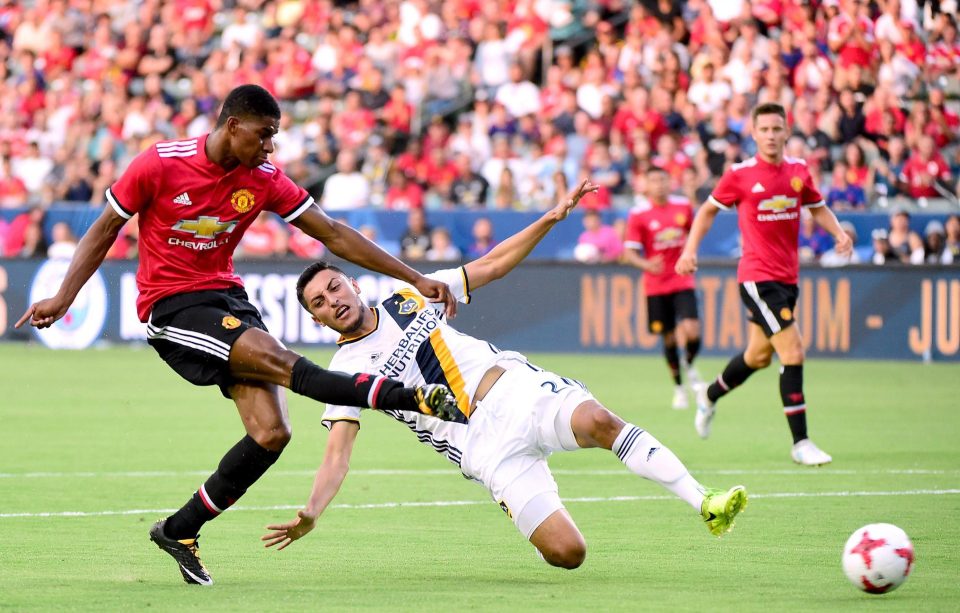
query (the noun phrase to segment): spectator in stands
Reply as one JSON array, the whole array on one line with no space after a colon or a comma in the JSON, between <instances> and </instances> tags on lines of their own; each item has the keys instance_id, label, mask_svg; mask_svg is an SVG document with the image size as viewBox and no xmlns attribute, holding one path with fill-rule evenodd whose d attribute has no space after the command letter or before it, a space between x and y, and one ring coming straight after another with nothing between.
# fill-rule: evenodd
<instances>
[{"instance_id":1,"label":"spectator in stands","mask_svg":"<svg viewBox=\"0 0 960 613\"><path fill-rule=\"evenodd\" d=\"M960 215L955 214L948 217L945 224L945 243L943 255L943 264L960 264Z\"/></svg>"},{"instance_id":2,"label":"spectator in stands","mask_svg":"<svg viewBox=\"0 0 960 613\"><path fill-rule=\"evenodd\" d=\"M706 56L702 55L695 60L690 72L693 79L689 87L688 98L696 107L700 118L705 118L714 112L722 108L729 101L733 94L731 87L727 82L716 79L716 74L714 62Z\"/></svg>"},{"instance_id":3,"label":"spectator in stands","mask_svg":"<svg viewBox=\"0 0 960 613\"><path fill-rule=\"evenodd\" d=\"M13 171L10 158L4 157L0 159L0 207L5 208L17 208L26 205L28 198L28 191L24 183Z\"/></svg>"},{"instance_id":4,"label":"spectator in stands","mask_svg":"<svg viewBox=\"0 0 960 613\"><path fill-rule=\"evenodd\" d=\"M822 228L814 222L813 217L806 208L801 209L800 220L799 242L798 246L800 261L803 263L816 262L824 252L826 252L833 241L829 234Z\"/></svg>"},{"instance_id":5,"label":"spectator in stands","mask_svg":"<svg viewBox=\"0 0 960 613\"><path fill-rule=\"evenodd\" d=\"M482 176L473 170L470 156L466 153L460 153L455 159L455 166L458 174L451 187L451 200L455 206L467 209L477 209L486 207L489 184Z\"/></svg>"},{"instance_id":6,"label":"spectator in stands","mask_svg":"<svg viewBox=\"0 0 960 613\"><path fill-rule=\"evenodd\" d=\"M473 260L489 253L497 243L494 237L493 225L490 219L486 217L480 217L475 220L472 229L472 236L473 240L467 251L467 258Z\"/></svg>"},{"instance_id":7,"label":"spectator in stands","mask_svg":"<svg viewBox=\"0 0 960 613\"><path fill-rule=\"evenodd\" d=\"M901 178L906 160L906 147L902 138L896 137L889 140L887 154L887 158L880 157L874 160L871 166L867 181L867 188L880 199L880 203L885 203L887 198L891 198L900 194L901 188Z\"/></svg>"},{"instance_id":8,"label":"spectator in stands","mask_svg":"<svg viewBox=\"0 0 960 613\"><path fill-rule=\"evenodd\" d=\"M64 260L71 260L77 247L77 240L66 221L55 222L51 230L51 235L52 241L47 250L47 257L51 259Z\"/></svg>"},{"instance_id":9,"label":"spectator in stands","mask_svg":"<svg viewBox=\"0 0 960 613\"><path fill-rule=\"evenodd\" d=\"M844 89L839 96L839 103L840 115L838 124L839 134L839 141L844 144L851 142L861 137L866 136L866 120L860 105L857 101L852 90L848 89Z\"/></svg>"},{"instance_id":10,"label":"spectator in stands","mask_svg":"<svg viewBox=\"0 0 960 613\"><path fill-rule=\"evenodd\" d=\"M832 175L832 185L826 197L826 203L834 211L864 210L867 205L865 192L862 187L849 183L851 173L846 163L841 161L835 165Z\"/></svg>"},{"instance_id":11,"label":"spectator in stands","mask_svg":"<svg viewBox=\"0 0 960 613\"><path fill-rule=\"evenodd\" d=\"M389 173L389 186L385 198L385 207L390 210L407 210L424 208L424 191L417 182L412 180L398 168L392 168Z\"/></svg>"},{"instance_id":12,"label":"spectator in stands","mask_svg":"<svg viewBox=\"0 0 960 613\"><path fill-rule=\"evenodd\" d=\"M353 149L342 149L336 159L337 172L328 178L323 189L322 207L328 211L348 210L369 206L370 184L366 177L357 170L357 156Z\"/></svg>"},{"instance_id":13,"label":"spectator in stands","mask_svg":"<svg viewBox=\"0 0 960 613\"><path fill-rule=\"evenodd\" d=\"M489 21L483 27L483 38L476 48L474 63L474 83L478 88L482 88L491 98L495 96L498 88L509 80L509 67L515 56L504 39L500 24L494 21Z\"/></svg>"},{"instance_id":14,"label":"spectator in stands","mask_svg":"<svg viewBox=\"0 0 960 613\"><path fill-rule=\"evenodd\" d=\"M589 245L594 248L588 250L581 247L581 252L595 253L597 262L617 262L623 250L623 242L614 227L603 223L599 213L592 209L587 209L583 216L583 224L584 230L579 236L577 245Z\"/></svg>"},{"instance_id":15,"label":"spectator in stands","mask_svg":"<svg viewBox=\"0 0 960 613\"><path fill-rule=\"evenodd\" d=\"M266 259L284 256L287 252L288 236L285 230L279 223L275 215L267 211L261 211L243 236L237 248L237 259Z\"/></svg>"},{"instance_id":16,"label":"spectator in stands","mask_svg":"<svg viewBox=\"0 0 960 613\"><path fill-rule=\"evenodd\" d=\"M696 126L705 157L705 163L712 177L719 178L731 163L740 161L740 146L742 139L740 135L730 130L726 113L722 108Z\"/></svg>"},{"instance_id":17,"label":"spectator in stands","mask_svg":"<svg viewBox=\"0 0 960 613\"><path fill-rule=\"evenodd\" d=\"M438 261L449 262L461 260L462 255L460 251L452 242L449 231L443 227L436 227L431 233L431 246L426 253L426 259L429 261Z\"/></svg>"},{"instance_id":18,"label":"spectator in stands","mask_svg":"<svg viewBox=\"0 0 960 613\"><path fill-rule=\"evenodd\" d=\"M928 264L948 263L943 261L947 257L946 246L946 235L944 226L939 220L932 220L927 223L924 232L924 262Z\"/></svg>"},{"instance_id":19,"label":"spectator in stands","mask_svg":"<svg viewBox=\"0 0 960 613\"><path fill-rule=\"evenodd\" d=\"M833 246L821 255L819 259L819 264L824 267L838 267L850 264L858 264L863 262L856 246L857 240L857 234L855 226L850 221L841 221L840 226L850 238L854 247L848 254L842 255L838 254Z\"/></svg>"},{"instance_id":20,"label":"spectator in stands","mask_svg":"<svg viewBox=\"0 0 960 613\"><path fill-rule=\"evenodd\" d=\"M924 248L923 241L919 235L910 229L910 214L904 210L898 209L891 214L887 240L893 255L905 264L921 264L924 260Z\"/></svg>"},{"instance_id":21,"label":"spectator in stands","mask_svg":"<svg viewBox=\"0 0 960 613\"><path fill-rule=\"evenodd\" d=\"M491 207L497 209L504 210L521 209L525 204L520 202L519 196L513 172L509 166L505 166L502 170L496 189L492 192L492 198Z\"/></svg>"},{"instance_id":22,"label":"spectator in stands","mask_svg":"<svg viewBox=\"0 0 960 613\"><path fill-rule=\"evenodd\" d=\"M45 211L38 206L16 216L8 226L3 251L3 257L15 258L19 257L24 258L42 257L46 256L47 248L43 230L43 223L45 216Z\"/></svg>"},{"instance_id":23,"label":"spectator in stands","mask_svg":"<svg viewBox=\"0 0 960 613\"><path fill-rule=\"evenodd\" d=\"M936 148L934 138L929 135L924 135L919 138L918 147L905 163L901 179L906 185L906 191L912 198L934 198L939 196L943 190L949 194L951 177L949 168L941 154Z\"/></svg>"},{"instance_id":24,"label":"spectator in stands","mask_svg":"<svg viewBox=\"0 0 960 613\"><path fill-rule=\"evenodd\" d=\"M496 94L495 101L503 105L508 113L516 119L526 115L534 115L540 112L541 108L540 91L533 83L525 79L523 68L520 63L515 62L510 65L509 72L509 81L500 86Z\"/></svg>"},{"instance_id":25,"label":"spectator in stands","mask_svg":"<svg viewBox=\"0 0 960 613\"><path fill-rule=\"evenodd\" d=\"M902 261L893 250L889 242L889 234L886 228L877 228L872 231L871 236L873 244L873 252L871 256L871 264L878 265L898 264Z\"/></svg>"},{"instance_id":26,"label":"spectator in stands","mask_svg":"<svg viewBox=\"0 0 960 613\"><path fill-rule=\"evenodd\" d=\"M400 240L401 255L404 259L413 260L423 260L431 246L431 235L432 229L427 223L424 211L420 208L411 208L408 213L407 220L407 227Z\"/></svg>"}]
</instances>

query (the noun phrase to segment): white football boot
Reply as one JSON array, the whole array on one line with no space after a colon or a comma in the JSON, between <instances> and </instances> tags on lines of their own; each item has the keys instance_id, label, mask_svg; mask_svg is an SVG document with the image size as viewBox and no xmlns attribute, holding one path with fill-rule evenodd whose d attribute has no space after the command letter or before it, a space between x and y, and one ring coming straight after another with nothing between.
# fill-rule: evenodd
<instances>
[{"instance_id":1,"label":"white football boot","mask_svg":"<svg viewBox=\"0 0 960 613\"><path fill-rule=\"evenodd\" d=\"M793 445L791 452L791 456L794 462L802 465L813 466L821 466L832 462L832 457L828 454L820 449L809 439L804 439Z\"/></svg>"},{"instance_id":2,"label":"white football boot","mask_svg":"<svg viewBox=\"0 0 960 613\"><path fill-rule=\"evenodd\" d=\"M716 412L715 405L708 400L707 393L708 386L704 383L697 385L696 394L696 400L697 408L694 425L699 436L703 439L708 438L711 432L712 422Z\"/></svg>"},{"instance_id":3,"label":"white football boot","mask_svg":"<svg viewBox=\"0 0 960 613\"><path fill-rule=\"evenodd\" d=\"M686 410L688 407L688 397L686 389L683 385L677 385L675 388L672 403L672 408L676 410Z\"/></svg>"}]
</instances>

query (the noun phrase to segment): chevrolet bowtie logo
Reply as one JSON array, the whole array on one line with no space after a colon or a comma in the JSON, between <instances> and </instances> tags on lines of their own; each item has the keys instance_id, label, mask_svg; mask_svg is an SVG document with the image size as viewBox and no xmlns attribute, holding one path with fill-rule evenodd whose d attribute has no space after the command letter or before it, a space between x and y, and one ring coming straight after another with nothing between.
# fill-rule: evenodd
<instances>
[{"instance_id":1,"label":"chevrolet bowtie logo","mask_svg":"<svg viewBox=\"0 0 960 613\"><path fill-rule=\"evenodd\" d=\"M198 238L211 239L224 232L231 233L235 227L238 221L221 222L218 217L202 216L195 220L180 220L172 229L190 233Z\"/></svg>"}]
</instances>

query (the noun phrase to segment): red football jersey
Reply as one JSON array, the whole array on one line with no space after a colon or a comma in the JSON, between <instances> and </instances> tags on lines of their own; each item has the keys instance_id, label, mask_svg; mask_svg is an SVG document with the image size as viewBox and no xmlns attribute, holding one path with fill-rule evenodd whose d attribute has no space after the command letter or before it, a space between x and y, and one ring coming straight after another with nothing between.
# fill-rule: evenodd
<instances>
[{"instance_id":1,"label":"red football jersey","mask_svg":"<svg viewBox=\"0 0 960 613\"><path fill-rule=\"evenodd\" d=\"M797 284L799 274L798 243L800 206L813 207L826 205L814 183L804 160L786 157L780 165L769 164L755 156L733 166L723 174L707 201L724 210L736 205L742 244L742 255L738 268L738 282L776 281L789 284Z\"/></svg>"},{"instance_id":2,"label":"red football jersey","mask_svg":"<svg viewBox=\"0 0 960 613\"><path fill-rule=\"evenodd\" d=\"M658 255L662 256L663 268L659 274L644 272L642 279L644 289L647 296L670 294L695 288L694 275L679 275L674 272L675 265L681 254L689 232L694 214L691 204L686 198L670 196L666 205L631 210L628 217L624 244L626 248L642 249L647 259L652 258Z\"/></svg>"},{"instance_id":3,"label":"red football jersey","mask_svg":"<svg viewBox=\"0 0 960 613\"><path fill-rule=\"evenodd\" d=\"M147 321L152 305L161 298L184 292L242 286L239 276L234 273L232 255L244 232L262 210L275 212L289 223L313 205L313 198L271 164L265 163L253 169L240 166L228 172L207 158L204 147L206 139L205 135L198 138L158 143L137 156L117 182L106 191L107 200L118 214L128 219L139 213L140 242L137 281L139 292L137 310L140 321Z\"/></svg>"}]
</instances>

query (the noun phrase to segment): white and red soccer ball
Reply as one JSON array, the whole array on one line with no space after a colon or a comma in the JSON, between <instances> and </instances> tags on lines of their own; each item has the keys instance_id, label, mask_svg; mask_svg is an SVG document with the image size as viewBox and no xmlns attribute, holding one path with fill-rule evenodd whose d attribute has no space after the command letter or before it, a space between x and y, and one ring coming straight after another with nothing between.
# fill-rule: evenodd
<instances>
[{"instance_id":1,"label":"white and red soccer ball","mask_svg":"<svg viewBox=\"0 0 960 613\"><path fill-rule=\"evenodd\" d=\"M859 589L872 594L881 594L889 592L900 586L906 579L911 571L914 559L913 545L905 532L897 526L885 523L867 525L855 531L845 543L842 559L843 569L849 580Z\"/></svg>"}]
</instances>

